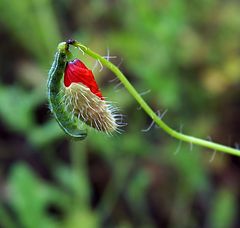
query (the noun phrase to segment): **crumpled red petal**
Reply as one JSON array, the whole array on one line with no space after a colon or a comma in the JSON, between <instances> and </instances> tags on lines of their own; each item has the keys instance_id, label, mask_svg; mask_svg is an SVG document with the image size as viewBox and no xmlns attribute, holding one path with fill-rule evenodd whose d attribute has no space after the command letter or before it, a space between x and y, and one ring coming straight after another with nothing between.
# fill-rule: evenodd
<instances>
[{"instance_id":1,"label":"crumpled red petal","mask_svg":"<svg viewBox=\"0 0 240 228\"><path fill-rule=\"evenodd\" d=\"M75 59L75 60L68 63L67 63L64 76L64 84L67 88L68 87L72 84L70 83L81 83L88 87L92 93L93 93L101 99L103 99L103 97L100 90L99 89L94 77L94 76L91 70L88 69L79 59Z\"/></svg>"}]
</instances>

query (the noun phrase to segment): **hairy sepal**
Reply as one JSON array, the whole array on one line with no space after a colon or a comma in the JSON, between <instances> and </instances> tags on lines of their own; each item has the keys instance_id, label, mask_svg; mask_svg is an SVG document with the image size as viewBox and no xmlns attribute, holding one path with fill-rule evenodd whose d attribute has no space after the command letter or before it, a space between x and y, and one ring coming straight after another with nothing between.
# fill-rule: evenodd
<instances>
[{"instance_id":1,"label":"hairy sepal","mask_svg":"<svg viewBox=\"0 0 240 228\"><path fill-rule=\"evenodd\" d=\"M91 92L89 88L81 83L72 83L69 87L65 87L63 101L68 108L74 116L83 121L90 126L94 128L99 131L106 132L104 133L111 134L118 130L119 125L117 124L116 117L117 117L116 110L108 103L104 99L100 99L98 96Z\"/></svg>"}]
</instances>

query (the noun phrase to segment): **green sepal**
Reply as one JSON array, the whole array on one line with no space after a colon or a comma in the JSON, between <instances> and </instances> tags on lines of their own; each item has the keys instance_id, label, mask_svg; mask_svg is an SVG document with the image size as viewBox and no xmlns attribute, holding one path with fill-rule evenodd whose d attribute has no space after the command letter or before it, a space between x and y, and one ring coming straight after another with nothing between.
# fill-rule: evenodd
<instances>
[{"instance_id":1,"label":"green sepal","mask_svg":"<svg viewBox=\"0 0 240 228\"><path fill-rule=\"evenodd\" d=\"M49 107L59 125L67 135L75 139L82 140L87 136L87 130L85 124L81 121L68 110L64 102L62 102L64 94L64 89L63 78L65 69L67 62L67 60L71 54L68 49L68 44L65 42L63 42L58 45L58 49L55 56L53 63L49 71L48 76L48 80L47 84L48 94Z\"/></svg>"}]
</instances>

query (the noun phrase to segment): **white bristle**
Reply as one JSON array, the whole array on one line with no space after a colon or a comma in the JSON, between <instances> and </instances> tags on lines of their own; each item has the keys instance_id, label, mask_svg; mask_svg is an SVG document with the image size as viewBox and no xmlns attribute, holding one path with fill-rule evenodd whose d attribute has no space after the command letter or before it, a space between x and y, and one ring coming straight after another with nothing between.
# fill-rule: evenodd
<instances>
[{"instance_id":1,"label":"white bristle","mask_svg":"<svg viewBox=\"0 0 240 228\"><path fill-rule=\"evenodd\" d=\"M92 93L90 89L81 83L72 83L69 87L65 87L64 92L64 98L65 106L69 111L73 112L73 115L85 122L92 127L100 131L106 132L106 133L110 134L115 131L120 132L119 126L125 125L120 122L118 125L118 120L121 116L121 120L122 122L122 115L116 113L117 109L108 102L99 98L98 96Z\"/></svg>"}]
</instances>

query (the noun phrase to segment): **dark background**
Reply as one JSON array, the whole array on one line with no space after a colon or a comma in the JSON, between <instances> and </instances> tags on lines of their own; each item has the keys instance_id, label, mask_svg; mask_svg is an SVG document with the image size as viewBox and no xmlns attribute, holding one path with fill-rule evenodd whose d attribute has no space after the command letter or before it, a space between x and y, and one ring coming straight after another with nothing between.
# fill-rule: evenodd
<instances>
[{"instance_id":1,"label":"dark background","mask_svg":"<svg viewBox=\"0 0 240 228\"><path fill-rule=\"evenodd\" d=\"M214 227L240 227L240 215L240 175L239 158L180 142L167 135L160 129L154 126L147 132L142 131L150 126L151 120L117 80L112 80L116 77L105 68L99 73L100 67L94 69L95 76L103 93L109 100L117 103L128 124L123 133L109 137L91 129L85 141L77 142L67 139L49 112L46 97L46 85L47 75L58 43L71 38L76 39L105 57L110 50L110 55L118 56L111 61L117 64L154 110L162 112L168 110L163 120L176 130L237 148L239 141L240 91L239 87L240 71L240 1L206 0L150 0L107 0L73 1L61 0L0 0L0 227L44 228L61 227L67 228L84 227ZM73 50L75 57L80 58L92 69L96 61Z\"/></svg>"}]
</instances>

